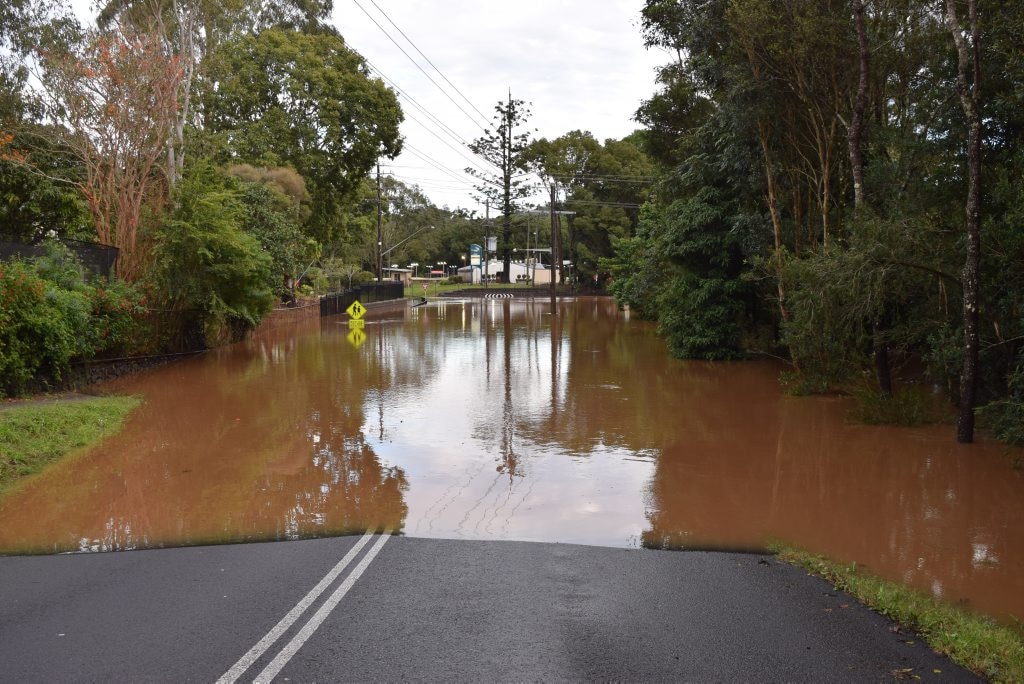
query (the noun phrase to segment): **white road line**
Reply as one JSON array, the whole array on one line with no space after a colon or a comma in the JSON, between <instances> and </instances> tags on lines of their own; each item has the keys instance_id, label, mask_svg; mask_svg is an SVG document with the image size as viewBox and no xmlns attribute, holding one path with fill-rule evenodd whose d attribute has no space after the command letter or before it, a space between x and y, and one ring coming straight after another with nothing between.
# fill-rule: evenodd
<instances>
[{"instance_id":1,"label":"white road line","mask_svg":"<svg viewBox=\"0 0 1024 684\"><path fill-rule=\"evenodd\" d=\"M267 683L277 676L283 668L302 646L315 632L346 594L369 565L391 535L391 530L386 530L373 547L306 624L256 678L253 683Z\"/></svg>"},{"instance_id":2,"label":"white road line","mask_svg":"<svg viewBox=\"0 0 1024 684\"><path fill-rule=\"evenodd\" d=\"M232 684L279 639L282 634L290 628L357 555L374 534L372 530L368 530L349 551L306 596L302 599L258 642L246 653L223 675L217 680L217 684Z\"/></svg>"}]
</instances>

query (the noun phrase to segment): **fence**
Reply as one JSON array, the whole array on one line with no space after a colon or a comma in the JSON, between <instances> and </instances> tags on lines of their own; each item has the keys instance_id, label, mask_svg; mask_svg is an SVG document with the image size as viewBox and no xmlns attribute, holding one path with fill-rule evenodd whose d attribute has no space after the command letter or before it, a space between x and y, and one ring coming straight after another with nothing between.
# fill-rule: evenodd
<instances>
[{"instance_id":1,"label":"fence","mask_svg":"<svg viewBox=\"0 0 1024 684\"><path fill-rule=\"evenodd\" d=\"M77 256L83 268L90 274L105 277L109 280L112 275L119 251L116 247L60 237L59 242L64 245ZM8 261L15 258L29 259L45 255L47 250L40 240L26 240L12 235L0 234L0 261Z\"/></svg>"},{"instance_id":2,"label":"fence","mask_svg":"<svg viewBox=\"0 0 1024 684\"><path fill-rule=\"evenodd\" d=\"M401 282L393 282L370 283L342 292L325 295L320 301L320 309L321 317L343 313L353 302L357 300L364 304L374 302L400 299L404 298L404 288Z\"/></svg>"}]
</instances>

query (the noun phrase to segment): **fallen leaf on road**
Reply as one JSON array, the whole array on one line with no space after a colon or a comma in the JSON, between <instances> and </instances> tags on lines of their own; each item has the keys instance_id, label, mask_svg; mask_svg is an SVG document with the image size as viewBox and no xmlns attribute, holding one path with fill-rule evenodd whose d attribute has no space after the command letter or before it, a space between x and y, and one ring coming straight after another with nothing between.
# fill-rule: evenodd
<instances>
[{"instance_id":1,"label":"fallen leaf on road","mask_svg":"<svg viewBox=\"0 0 1024 684\"><path fill-rule=\"evenodd\" d=\"M893 678L901 680L912 679L919 679L919 677L913 673L913 668L900 668L891 671L890 674Z\"/></svg>"}]
</instances>

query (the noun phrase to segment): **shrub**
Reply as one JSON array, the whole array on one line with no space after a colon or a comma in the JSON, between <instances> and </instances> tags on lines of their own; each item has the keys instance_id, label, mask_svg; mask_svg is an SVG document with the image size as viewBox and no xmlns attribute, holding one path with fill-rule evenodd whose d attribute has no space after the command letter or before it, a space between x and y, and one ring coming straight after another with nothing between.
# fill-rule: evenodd
<instances>
[{"instance_id":1,"label":"shrub","mask_svg":"<svg viewBox=\"0 0 1024 684\"><path fill-rule=\"evenodd\" d=\"M154 276L157 291L164 293L171 308L202 311L207 343L212 344L239 338L242 332L255 327L272 306L274 295L272 289L272 261L254 237L243 230L244 210L239 195L213 167L205 163L195 166L178 185L175 212L157 229Z\"/></svg>"},{"instance_id":2,"label":"shrub","mask_svg":"<svg viewBox=\"0 0 1024 684\"><path fill-rule=\"evenodd\" d=\"M916 426L936 422L941 418L941 406L947 402L921 387L910 387L897 389L890 395L881 392L871 379L866 379L853 388L852 393L856 403L850 415L854 420L868 424L910 426Z\"/></svg>"},{"instance_id":3,"label":"shrub","mask_svg":"<svg viewBox=\"0 0 1024 684\"><path fill-rule=\"evenodd\" d=\"M146 310L143 304L144 299L140 292L132 286L122 281L115 281L86 288L85 292L90 306L90 316L88 322L88 338L95 355L122 356L138 353L147 348L150 334L144 318Z\"/></svg>"},{"instance_id":4,"label":"shrub","mask_svg":"<svg viewBox=\"0 0 1024 684\"><path fill-rule=\"evenodd\" d=\"M1008 396L1004 399L990 403L977 412L993 430L997 438L1006 443L1017 446L1024 446L1024 349L1018 355L1018 361L1008 380Z\"/></svg>"},{"instance_id":5,"label":"shrub","mask_svg":"<svg viewBox=\"0 0 1024 684\"><path fill-rule=\"evenodd\" d=\"M72 358L91 353L91 348L83 333L88 324L89 312L88 301L82 293L62 289L40 277L35 266L20 262L0 264L0 394L21 394L38 378L60 380L68 369Z\"/></svg>"}]
</instances>

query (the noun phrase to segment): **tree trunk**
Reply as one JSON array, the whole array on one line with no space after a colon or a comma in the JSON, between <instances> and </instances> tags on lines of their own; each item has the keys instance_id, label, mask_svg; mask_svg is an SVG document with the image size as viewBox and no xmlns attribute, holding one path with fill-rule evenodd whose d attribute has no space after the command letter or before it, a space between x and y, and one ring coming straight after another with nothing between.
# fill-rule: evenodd
<instances>
[{"instance_id":1,"label":"tree trunk","mask_svg":"<svg viewBox=\"0 0 1024 684\"><path fill-rule=\"evenodd\" d=\"M758 130L764 158L767 186L767 197L773 230L774 253L777 271L776 275L778 302L781 316L784 322L791 318L785 304L785 289L783 281L782 226L779 212L774 173L771 167L767 133L763 124L758 122Z\"/></svg>"},{"instance_id":2,"label":"tree trunk","mask_svg":"<svg viewBox=\"0 0 1024 684\"><path fill-rule=\"evenodd\" d=\"M979 342L978 322L980 252L981 166L982 131L981 108L981 52L976 0L968 0L968 16L971 42L969 47L963 34L956 10L956 0L946 0L946 22L957 50L958 60L957 87L968 125L967 154L968 178L968 191L965 209L967 246L963 277L963 308L965 341L963 365L960 382L960 400L957 427L957 442L973 443L978 370ZM972 75L969 83L968 72Z\"/></svg>"},{"instance_id":3,"label":"tree trunk","mask_svg":"<svg viewBox=\"0 0 1024 684\"><path fill-rule=\"evenodd\" d=\"M866 32L862 0L852 0L858 42L859 64L859 78L853 113L848 134L849 151L854 187L854 201L855 209L860 209L864 203L864 169L863 146L864 117L867 100L870 69L870 55Z\"/></svg>"},{"instance_id":4,"label":"tree trunk","mask_svg":"<svg viewBox=\"0 0 1024 684\"><path fill-rule=\"evenodd\" d=\"M852 0L858 46L859 80L850 127L848 133L848 143L854 190L854 203L855 211L861 210L865 206L863 141L870 72L870 52L867 37L864 16L864 8L862 0ZM883 330L881 323L876 322L873 327L873 348L877 378L880 391L886 396L892 396L892 378L888 344L881 337Z\"/></svg>"}]
</instances>

